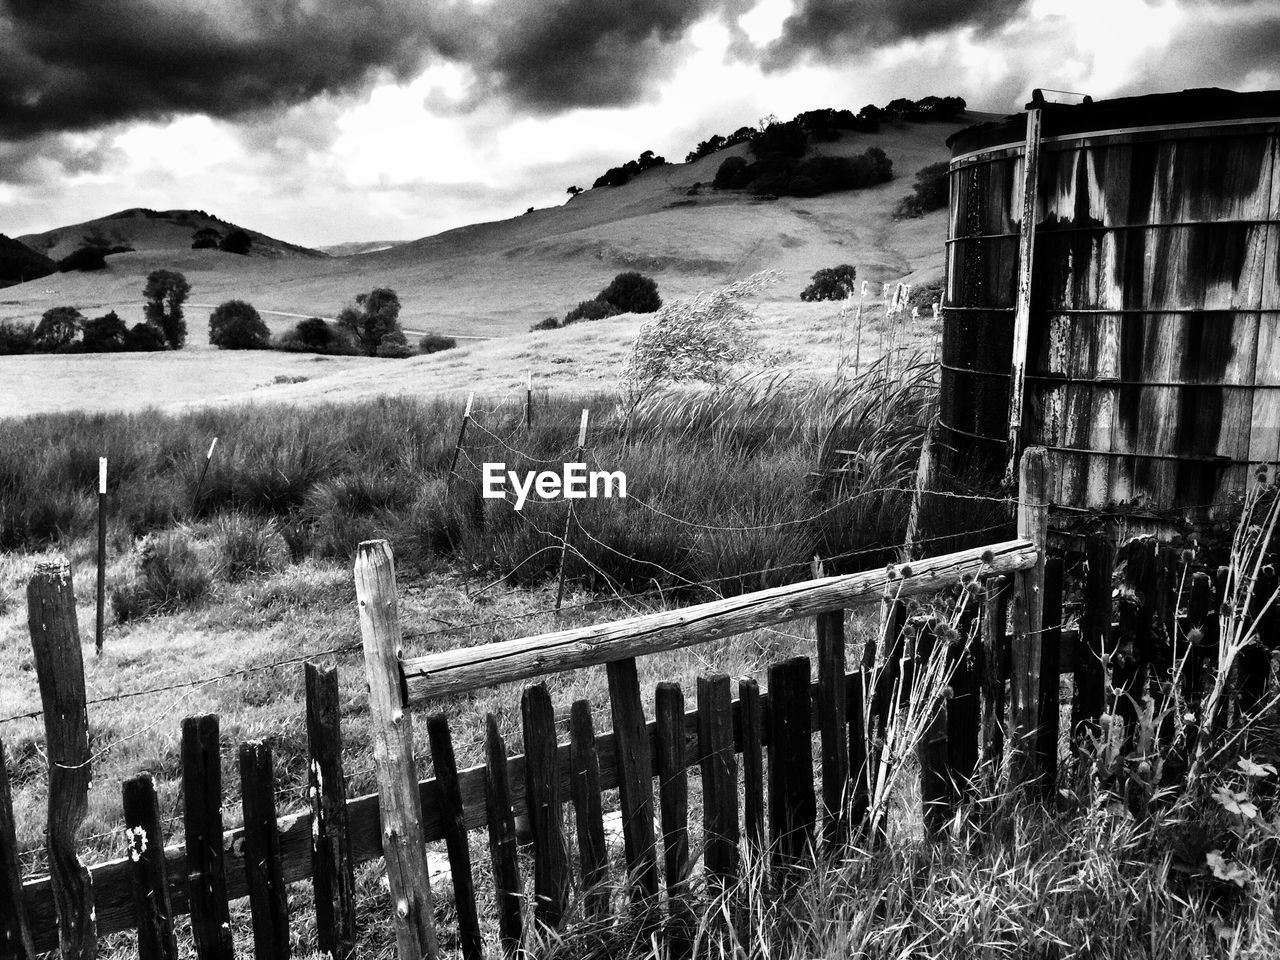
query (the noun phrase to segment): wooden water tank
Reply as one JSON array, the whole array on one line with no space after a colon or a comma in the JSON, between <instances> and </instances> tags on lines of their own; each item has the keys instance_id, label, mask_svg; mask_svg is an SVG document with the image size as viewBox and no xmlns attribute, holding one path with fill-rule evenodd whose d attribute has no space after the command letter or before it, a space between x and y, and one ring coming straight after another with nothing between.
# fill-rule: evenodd
<instances>
[{"instance_id":1,"label":"wooden water tank","mask_svg":"<svg viewBox=\"0 0 1280 960\"><path fill-rule=\"evenodd\" d=\"M1280 92L1197 91L1067 106L1039 105L1036 213L1029 286L1026 293L1026 360L1019 443L1049 448L1054 503L1061 511L1086 513L1118 507L1128 514L1162 517L1210 514L1244 489L1255 463L1280 461ZM1009 461L1010 403L1019 276L1024 165L1029 113L959 131L951 139L951 201L944 317L940 443L944 465L997 482Z\"/></svg>"}]
</instances>

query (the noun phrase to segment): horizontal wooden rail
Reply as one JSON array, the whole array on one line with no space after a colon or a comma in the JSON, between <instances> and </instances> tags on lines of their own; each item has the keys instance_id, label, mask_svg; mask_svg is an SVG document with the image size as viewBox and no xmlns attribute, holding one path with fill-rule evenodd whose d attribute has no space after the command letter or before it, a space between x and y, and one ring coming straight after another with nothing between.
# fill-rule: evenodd
<instances>
[{"instance_id":1,"label":"horizontal wooden rail","mask_svg":"<svg viewBox=\"0 0 1280 960\"><path fill-rule=\"evenodd\" d=\"M1010 574L1033 567L1039 558L1037 548L1030 540L1014 540L876 570L811 580L696 605L611 622L472 647L444 651L401 661L408 705L419 704L439 696L462 693L488 686L670 650L882 599L885 595L904 597L934 592L959 582L964 575Z\"/></svg>"}]
</instances>

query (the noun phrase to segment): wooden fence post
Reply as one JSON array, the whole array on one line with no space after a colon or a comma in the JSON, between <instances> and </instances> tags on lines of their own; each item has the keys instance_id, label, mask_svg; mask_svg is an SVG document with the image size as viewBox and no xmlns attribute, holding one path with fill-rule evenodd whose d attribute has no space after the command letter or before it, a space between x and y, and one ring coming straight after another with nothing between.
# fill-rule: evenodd
<instances>
[{"instance_id":1,"label":"wooden fence post","mask_svg":"<svg viewBox=\"0 0 1280 960\"><path fill-rule=\"evenodd\" d=\"M557 589L555 609L558 615L562 603L565 579L566 562L575 511L573 499L566 499L567 511L561 545L557 578ZM584 457L589 410L584 408L581 415L575 463L582 462Z\"/></svg>"},{"instance_id":2,"label":"wooden fence post","mask_svg":"<svg viewBox=\"0 0 1280 960\"><path fill-rule=\"evenodd\" d=\"M0 959L5 960L34 960L36 953L29 923L23 901L21 871L16 836L16 822L13 814L10 783L7 770L3 741L0 741Z\"/></svg>"},{"instance_id":3,"label":"wooden fence post","mask_svg":"<svg viewBox=\"0 0 1280 960\"><path fill-rule=\"evenodd\" d=\"M371 725L382 827L383 850L394 913L394 922L399 960L417 960L437 957L432 898L422 824L421 802L414 759L411 714L406 708L400 660L401 638L393 556L387 541L379 540L360 543L353 569L368 683Z\"/></svg>"},{"instance_id":4,"label":"wooden fence post","mask_svg":"<svg viewBox=\"0 0 1280 960\"><path fill-rule=\"evenodd\" d=\"M1011 768L1011 783L1019 786L1032 784L1039 776L1036 749L1036 740L1040 723L1040 695L1043 642L1044 581L1049 512L1048 495L1047 452L1041 447L1031 447L1024 452L1019 469L1020 477L1018 500L1018 536L1035 544L1040 552L1035 567L1015 573L1010 648L1013 709L1013 764Z\"/></svg>"},{"instance_id":5,"label":"wooden fence post","mask_svg":"<svg viewBox=\"0 0 1280 960\"><path fill-rule=\"evenodd\" d=\"M764 765L763 743L764 731L763 709L758 682L747 676L739 681L739 743L742 754L744 831L748 849L754 857L762 857L767 847L765 832Z\"/></svg>"},{"instance_id":6,"label":"wooden fence post","mask_svg":"<svg viewBox=\"0 0 1280 960\"><path fill-rule=\"evenodd\" d=\"M244 865L249 891L253 931L255 960L287 960L290 953L288 899L283 877L274 785L274 767L270 745L263 740L245 742L238 748L244 833Z\"/></svg>"},{"instance_id":7,"label":"wooden fence post","mask_svg":"<svg viewBox=\"0 0 1280 960\"><path fill-rule=\"evenodd\" d=\"M494 877L496 910L498 915L499 938L504 957L515 958L522 936L521 904L523 895L518 858L518 850L507 762L506 745L499 730L496 717L491 713L486 716L486 799L489 845Z\"/></svg>"},{"instance_id":8,"label":"wooden fence post","mask_svg":"<svg viewBox=\"0 0 1280 960\"><path fill-rule=\"evenodd\" d=\"M1006 682L1008 678L1007 595L1008 581L1002 577L991 577L986 584L982 625L982 660L981 681L983 697L981 762L991 770L993 780L998 779L1004 754L1006 718Z\"/></svg>"},{"instance_id":9,"label":"wooden fence post","mask_svg":"<svg viewBox=\"0 0 1280 960\"><path fill-rule=\"evenodd\" d=\"M336 669L306 663L305 668L306 707L309 754L309 797L312 815L311 861L319 951L336 960L344 960L354 950L356 931L354 871L346 798L346 789L342 753L338 680Z\"/></svg>"},{"instance_id":10,"label":"wooden fence post","mask_svg":"<svg viewBox=\"0 0 1280 960\"><path fill-rule=\"evenodd\" d=\"M586 912L589 917L598 917L607 913L609 893L605 885L608 878L608 850L603 824L600 765L595 740L594 724L588 700L578 700L572 704L570 718L571 743L570 748L570 792L575 811L575 820Z\"/></svg>"},{"instance_id":11,"label":"wooden fence post","mask_svg":"<svg viewBox=\"0 0 1280 960\"><path fill-rule=\"evenodd\" d=\"M948 773L948 747L949 703L946 697L942 696L916 747L919 770L920 797L926 836L936 836L944 827L951 814L953 793ZM926 671L938 641L938 623L933 617L915 623L915 651L917 670Z\"/></svg>"},{"instance_id":12,"label":"wooden fence post","mask_svg":"<svg viewBox=\"0 0 1280 960\"><path fill-rule=\"evenodd\" d=\"M173 926L173 915L166 865L164 840L153 779L150 774L140 774L124 783L122 790L123 810L137 928L139 960L177 960L178 952Z\"/></svg>"},{"instance_id":13,"label":"wooden fence post","mask_svg":"<svg viewBox=\"0 0 1280 960\"><path fill-rule=\"evenodd\" d=\"M655 696L656 756L668 907L671 920L671 952L674 957L688 956L694 919L692 906L689 902L687 884L690 868L690 856L688 834L688 788L684 699L678 683L663 681L657 685Z\"/></svg>"},{"instance_id":14,"label":"wooden fence post","mask_svg":"<svg viewBox=\"0 0 1280 960\"><path fill-rule=\"evenodd\" d=\"M234 953L226 884L223 841L222 792L219 721L215 714L184 718L182 725L182 768L184 811L184 829L189 909L196 952L200 960L231 960Z\"/></svg>"},{"instance_id":15,"label":"wooden fence post","mask_svg":"<svg viewBox=\"0 0 1280 960\"><path fill-rule=\"evenodd\" d=\"M568 857L563 833L557 738L553 705L545 684L537 684L525 688L521 702L524 742L524 766L525 794L534 848L534 872L535 916L539 922L554 930L559 926L568 903L570 876Z\"/></svg>"},{"instance_id":16,"label":"wooden fence post","mask_svg":"<svg viewBox=\"0 0 1280 960\"><path fill-rule=\"evenodd\" d=\"M609 662L606 666L617 754L620 805L623 823L624 851L632 886L632 903L647 913L653 908L658 894L658 881L654 829L654 806L650 744L640 693L635 658Z\"/></svg>"},{"instance_id":17,"label":"wooden fence post","mask_svg":"<svg viewBox=\"0 0 1280 960\"><path fill-rule=\"evenodd\" d=\"M844 610L817 615L816 622L818 649L818 706L821 741L824 850L829 853L842 848L848 841L849 758L844 627Z\"/></svg>"},{"instance_id":18,"label":"wooden fence post","mask_svg":"<svg viewBox=\"0 0 1280 960\"><path fill-rule=\"evenodd\" d=\"M95 651L98 656L102 653L104 641L105 595L106 542L107 498L107 476L108 462L106 457L99 457L99 480L98 503L96 607L95 642Z\"/></svg>"},{"instance_id":19,"label":"wooden fence post","mask_svg":"<svg viewBox=\"0 0 1280 960\"><path fill-rule=\"evenodd\" d=\"M769 669L768 757L769 802L774 871L779 876L781 888L786 889L796 882L798 862L813 848L813 835L816 817L810 718L810 664L806 657L797 657L774 665Z\"/></svg>"},{"instance_id":20,"label":"wooden fence post","mask_svg":"<svg viewBox=\"0 0 1280 960\"><path fill-rule=\"evenodd\" d=\"M455 755L447 717L440 712L429 716L427 726L435 776L440 787L441 813L452 877L462 955L465 960L482 960L483 950L469 845Z\"/></svg>"},{"instance_id":21,"label":"wooden fence post","mask_svg":"<svg viewBox=\"0 0 1280 960\"><path fill-rule=\"evenodd\" d=\"M44 716L49 771L47 831L50 875L58 921L59 946L62 958L92 960L97 954L96 929L91 876L77 856L76 834L87 813L91 773L84 669L70 564L65 558L38 563L27 588L28 620Z\"/></svg>"},{"instance_id":22,"label":"wooden fence post","mask_svg":"<svg viewBox=\"0 0 1280 960\"><path fill-rule=\"evenodd\" d=\"M1063 608L1063 561L1061 557L1050 557L1046 563L1044 585L1042 665L1041 670L1040 705L1041 715L1037 738L1038 768L1044 779L1044 790L1050 795L1056 785L1060 724L1060 680L1059 665Z\"/></svg>"},{"instance_id":23,"label":"wooden fence post","mask_svg":"<svg viewBox=\"0 0 1280 960\"><path fill-rule=\"evenodd\" d=\"M728 676L723 674L710 677L699 677L697 681L698 721L698 750L700 756L705 853L704 863L713 895L719 897L732 890L738 873L738 847L739 839L736 759L733 746L731 685Z\"/></svg>"}]
</instances>

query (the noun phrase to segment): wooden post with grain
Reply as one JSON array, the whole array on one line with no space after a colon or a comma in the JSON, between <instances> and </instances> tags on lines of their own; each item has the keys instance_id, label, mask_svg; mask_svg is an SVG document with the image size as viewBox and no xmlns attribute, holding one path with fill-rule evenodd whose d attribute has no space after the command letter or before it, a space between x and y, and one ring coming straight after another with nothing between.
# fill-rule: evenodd
<instances>
[{"instance_id":1,"label":"wooden post with grain","mask_svg":"<svg viewBox=\"0 0 1280 960\"><path fill-rule=\"evenodd\" d=\"M0 957L4 960L34 960L36 952L30 926L23 901L21 870L16 837L16 823L13 812L10 786L3 742L0 740Z\"/></svg>"},{"instance_id":2,"label":"wooden post with grain","mask_svg":"<svg viewBox=\"0 0 1280 960\"><path fill-rule=\"evenodd\" d=\"M401 640L393 556L386 540L363 541L358 547L354 575L369 692L369 704L383 843L399 960L419 960L423 957L436 958L438 951L434 928L433 906L423 831L421 802L414 760L411 716L406 707L400 662Z\"/></svg>"},{"instance_id":3,"label":"wooden post with grain","mask_svg":"<svg viewBox=\"0 0 1280 960\"><path fill-rule=\"evenodd\" d=\"M1039 558L1034 566L1015 573L1012 605L1010 649L1012 705L1012 755L1011 782L1016 785L1029 785L1039 777L1039 766L1036 748L1040 718L1041 677L1044 645L1043 629L1044 589L1049 510L1047 484L1047 453L1041 446L1026 449L1021 461L1018 503L1018 535L1038 546Z\"/></svg>"},{"instance_id":4,"label":"wooden post with grain","mask_svg":"<svg viewBox=\"0 0 1280 960\"><path fill-rule=\"evenodd\" d=\"M83 661L70 564L64 557L38 563L28 586L28 620L44 717L49 771L47 832L50 875L58 923L59 946L62 958L93 958L97 956L96 927L91 876L78 857L76 835L88 811L88 792L91 776L86 695Z\"/></svg>"},{"instance_id":5,"label":"wooden post with grain","mask_svg":"<svg viewBox=\"0 0 1280 960\"><path fill-rule=\"evenodd\" d=\"M1027 111L1022 186L1022 208L1018 252L1018 285L1014 320L1007 434L1007 462L1005 476L1005 485L1012 485L1021 449L1026 364L1030 340L1030 324L1035 231L1038 207L1039 160L1041 131L1041 109L1034 108Z\"/></svg>"},{"instance_id":6,"label":"wooden post with grain","mask_svg":"<svg viewBox=\"0 0 1280 960\"><path fill-rule=\"evenodd\" d=\"M173 925L173 911L170 894L163 834L154 782L150 774L142 773L125 782L122 789L123 809L131 885L133 889L139 960L177 960L178 952Z\"/></svg>"}]
</instances>

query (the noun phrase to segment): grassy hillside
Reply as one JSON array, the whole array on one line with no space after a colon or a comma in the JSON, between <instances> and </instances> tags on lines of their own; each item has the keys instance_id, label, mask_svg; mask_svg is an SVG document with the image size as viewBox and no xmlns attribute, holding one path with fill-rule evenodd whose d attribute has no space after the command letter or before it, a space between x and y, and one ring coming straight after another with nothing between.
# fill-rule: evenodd
<instances>
[{"instance_id":1,"label":"grassy hillside","mask_svg":"<svg viewBox=\"0 0 1280 960\"><path fill-rule=\"evenodd\" d=\"M139 208L131 208L107 216L38 233L23 235L17 239L57 261L84 245L125 246L145 252L190 249L194 232L210 228L223 237L235 229L243 229L253 240L248 256L273 259L298 257L317 258L325 256L321 252L286 242L222 220L203 211L185 210L158 211Z\"/></svg>"}]
</instances>

